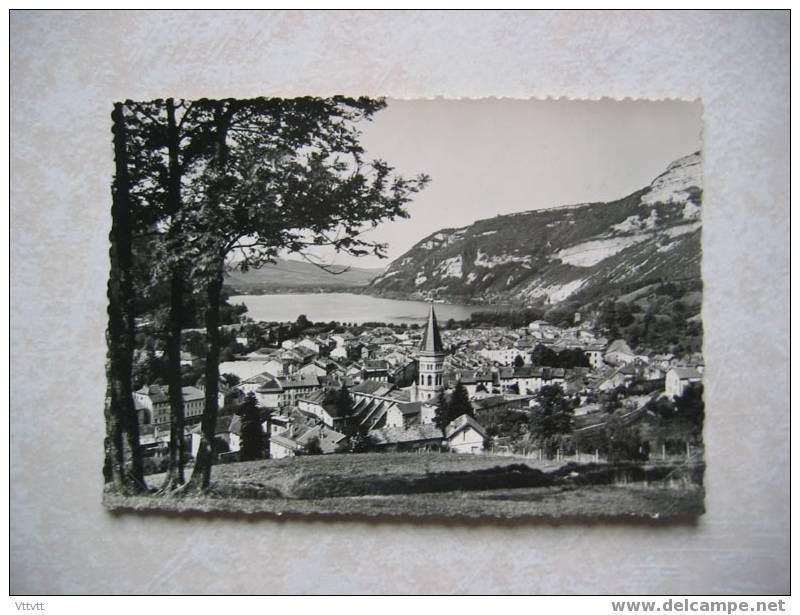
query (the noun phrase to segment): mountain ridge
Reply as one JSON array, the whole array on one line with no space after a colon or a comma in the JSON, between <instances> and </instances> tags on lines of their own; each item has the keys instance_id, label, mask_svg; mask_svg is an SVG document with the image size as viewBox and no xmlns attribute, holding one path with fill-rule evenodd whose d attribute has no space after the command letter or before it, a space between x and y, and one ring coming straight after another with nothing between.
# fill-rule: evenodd
<instances>
[{"instance_id":1,"label":"mountain ridge","mask_svg":"<svg viewBox=\"0 0 800 615\"><path fill-rule=\"evenodd\" d=\"M564 205L485 218L463 227L441 229L425 237L373 279L362 291L374 295L400 298L528 305L543 303L554 304L577 297L601 295L610 289L659 280L699 279L702 185L700 151L674 161L647 186L615 201Z\"/></svg>"},{"instance_id":2,"label":"mountain ridge","mask_svg":"<svg viewBox=\"0 0 800 615\"><path fill-rule=\"evenodd\" d=\"M385 270L383 268L335 267L344 270L341 274L330 273L309 262L287 259L277 259L276 263L267 264L257 269L251 269L245 272L235 270L227 273L224 282L226 286L238 293L248 294L262 292L298 291L307 290L323 290L332 291L364 287L375 277Z\"/></svg>"}]
</instances>

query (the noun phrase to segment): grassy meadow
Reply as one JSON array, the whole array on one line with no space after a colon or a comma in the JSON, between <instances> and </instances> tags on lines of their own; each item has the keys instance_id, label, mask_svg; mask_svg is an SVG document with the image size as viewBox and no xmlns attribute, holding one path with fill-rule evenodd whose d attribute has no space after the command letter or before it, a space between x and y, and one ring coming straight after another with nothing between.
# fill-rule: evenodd
<instances>
[{"instance_id":1,"label":"grassy meadow","mask_svg":"<svg viewBox=\"0 0 800 615\"><path fill-rule=\"evenodd\" d=\"M696 481L672 478L676 471L669 468L656 468L655 479L618 480L617 476L629 476L631 471L601 464L570 464L485 455L480 456L434 453L369 453L302 457L226 464L214 467L211 488L205 494L161 495L155 493L134 497L125 497L107 491L104 498L105 505L114 510L163 510L177 512L235 512L302 515L340 515L443 518L598 517L634 516L651 518L699 515L703 513L704 490ZM150 488L158 488L162 479L159 474L147 477Z\"/></svg>"}]
</instances>

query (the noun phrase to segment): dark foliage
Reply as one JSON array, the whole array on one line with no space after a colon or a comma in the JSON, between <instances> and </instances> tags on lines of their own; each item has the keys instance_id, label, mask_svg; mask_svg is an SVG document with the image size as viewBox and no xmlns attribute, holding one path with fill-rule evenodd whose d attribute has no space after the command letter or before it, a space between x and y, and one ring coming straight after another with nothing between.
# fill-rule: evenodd
<instances>
[{"instance_id":1,"label":"dark foliage","mask_svg":"<svg viewBox=\"0 0 800 615\"><path fill-rule=\"evenodd\" d=\"M583 367L589 367L589 362L583 350L579 348L571 349L566 349L560 352L557 352L541 344L537 344L531 354L531 361L534 366L541 366L566 368Z\"/></svg>"},{"instance_id":2,"label":"dark foliage","mask_svg":"<svg viewBox=\"0 0 800 615\"><path fill-rule=\"evenodd\" d=\"M443 430L449 423L451 419L449 405L448 401L443 390L441 391L437 399L436 408L434 418L434 423L439 429Z\"/></svg>"},{"instance_id":3,"label":"dark foliage","mask_svg":"<svg viewBox=\"0 0 800 615\"><path fill-rule=\"evenodd\" d=\"M544 310L541 308L525 308L525 309L506 311L479 311L473 312L470 316L470 320L465 323L469 326L489 325L492 326L503 326L513 328L518 328L526 326L531 322L537 320L541 320L544 316Z\"/></svg>"},{"instance_id":4,"label":"dark foliage","mask_svg":"<svg viewBox=\"0 0 800 615\"><path fill-rule=\"evenodd\" d=\"M470 416L474 416L474 410L469 400L469 396L466 387L458 380L451 395L448 407L448 414L451 421L460 416L466 414Z\"/></svg>"},{"instance_id":5,"label":"dark foliage","mask_svg":"<svg viewBox=\"0 0 800 615\"><path fill-rule=\"evenodd\" d=\"M571 432L574 413L572 402L564 393L561 387L557 385L543 386L537 393L535 397L537 404L532 413L530 425L531 433L536 441L544 448L548 456L552 456L561 436L565 436Z\"/></svg>"},{"instance_id":6,"label":"dark foliage","mask_svg":"<svg viewBox=\"0 0 800 615\"><path fill-rule=\"evenodd\" d=\"M237 412L241 421L240 459L243 461L249 461L263 458L264 454L265 436L262 425L261 416L256 400L255 395L251 392L246 397Z\"/></svg>"}]
</instances>

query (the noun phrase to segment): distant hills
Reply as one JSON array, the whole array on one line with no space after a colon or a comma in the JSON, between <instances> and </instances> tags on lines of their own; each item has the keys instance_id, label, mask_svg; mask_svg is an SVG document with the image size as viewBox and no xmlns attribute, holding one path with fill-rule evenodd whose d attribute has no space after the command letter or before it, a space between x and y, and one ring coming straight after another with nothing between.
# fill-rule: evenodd
<instances>
[{"instance_id":1,"label":"distant hills","mask_svg":"<svg viewBox=\"0 0 800 615\"><path fill-rule=\"evenodd\" d=\"M244 272L234 271L227 274L225 280L226 287L236 293L252 293L311 290L340 290L364 287L374 278L382 273L383 269L350 268L340 274L329 273L308 262L285 259L279 259L278 262Z\"/></svg>"},{"instance_id":2,"label":"distant hills","mask_svg":"<svg viewBox=\"0 0 800 615\"><path fill-rule=\"evenodd\" d=\"M613 202L581 204L498 216L455 229L443 229L431 234L394 261L362 291L371 294L396 298L441 299L452 301L506 303L520 305L553 305L568 300L582 302L625 293L649 283L700 280L702 175L700 153L696 152L675 161L647 187Z\"/></svg>"}]
</instances>

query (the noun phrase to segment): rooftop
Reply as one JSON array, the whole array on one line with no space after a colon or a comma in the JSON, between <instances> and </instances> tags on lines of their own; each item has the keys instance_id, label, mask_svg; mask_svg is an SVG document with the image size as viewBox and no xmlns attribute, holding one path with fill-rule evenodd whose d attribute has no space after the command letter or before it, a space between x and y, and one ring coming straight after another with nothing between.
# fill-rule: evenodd
<instances>
[{"instance_id":1,"label":"rooftop","mask_svg":"<svg viewBox=\"0 0 800 615\"><path fill-rule=\"evenodd\" d=\"M419 347L419 351L426 354L443 354L444 350L433 305L431 302L429 312L428 321Z\"/></svg>"}]
</instances>

